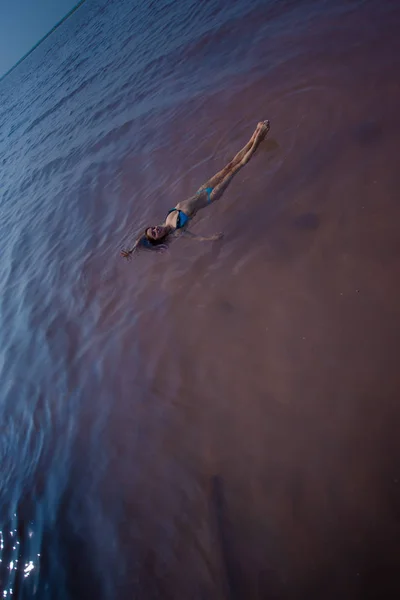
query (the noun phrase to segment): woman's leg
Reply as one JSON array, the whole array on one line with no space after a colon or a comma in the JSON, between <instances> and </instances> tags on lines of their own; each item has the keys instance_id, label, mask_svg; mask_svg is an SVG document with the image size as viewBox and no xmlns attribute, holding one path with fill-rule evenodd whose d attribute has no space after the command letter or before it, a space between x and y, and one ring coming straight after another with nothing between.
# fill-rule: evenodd
<instances>
[{"instance_id":1,"label":"woman's leg","mask_svg":"<svg viewBox=\"0 0 400 600\"><path fill-rule=\"evenodd\" d=\"M225 170L225 174L212 191L210 199L212 203L220 198L234 176L244 165L248 163L250 159L256 151L261 142L267 134L270 128L269 121L266 121L259 123L255 132L252 137L253 141L249 147L250 142L245 148L247 148L246 152L241 151L230 164L235 163L228 170L229 164L221 173ZM240 155L240 159L237 161L234 160Z\"/></svg>"},{"instance_id":2,"label":"woman's leg","mask_svg":"<svg viewBox=\"0 0 400 600\"><path fill-rule=\"evenodd\" d=\"M208 188L215 188L223 182L227 176L231 174L232 170L236 168L242 161L252 148L255 142L256 138L259 140L257 146L269 131L270 126L268 120L263 122L259 122L252 136L249 141L222 170L211 178L199 188L199 191Z\"/></svg>"}]
</instances>

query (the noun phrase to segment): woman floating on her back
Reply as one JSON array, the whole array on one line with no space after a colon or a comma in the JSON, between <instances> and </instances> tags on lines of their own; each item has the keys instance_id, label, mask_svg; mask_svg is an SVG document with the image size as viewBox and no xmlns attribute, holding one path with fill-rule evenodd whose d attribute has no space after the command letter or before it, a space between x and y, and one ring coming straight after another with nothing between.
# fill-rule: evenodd
<instances>
[{"instance_id":1,"label":"woman floating on her back","mask_svg":"<svg viewBox=\"0 0 400 600\"><path fill-rule=\"evenodd\" d=\"M132 249L121 251L122 256L129 257L138 247L155 248L165 243L169 236L179 231L194 238L201 240L215 240L221 238L219 234L208 237L197 236L187 230L188 224L200 209L204 208L219 199L236 173L248 162L270 129L269 120L258 123L255 131L249 141L239 153L229 162L227 166L210 179L191 197L179 203L169 211L163 223L159 225L147 227Z\"/></svg>"}]
</instances>

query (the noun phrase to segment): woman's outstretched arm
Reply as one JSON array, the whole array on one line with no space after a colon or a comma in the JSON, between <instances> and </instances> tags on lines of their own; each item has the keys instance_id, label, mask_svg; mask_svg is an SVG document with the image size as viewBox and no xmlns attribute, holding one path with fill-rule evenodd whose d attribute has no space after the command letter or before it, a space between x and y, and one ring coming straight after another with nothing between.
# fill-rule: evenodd
<instances>
[{"instance_id":1,"label":"woman's outstretched arm","mask_svg":"<svg viewBox=\"0 0 400 600\"><path fill-rule=\"evenodd\" d=\"M136 240L132 248L128 249L121 249L120 253L122 257L127 258L129 258L135 251L138 248L139 244L139 240Z\"/></svg>"},{"instance_id":2,"label":"woman's outstretched arm","mask_svg":"<svg viewBox=\"0 0 400 600\"><path fill-rule=\"evenodd\" d=\"M222 239L223 235L222 233L218 233L208 236L203 236L195 234L188 230L183 230L181 234L188 237L199 241L214 241Z\"/></svg>"}]
</instances>

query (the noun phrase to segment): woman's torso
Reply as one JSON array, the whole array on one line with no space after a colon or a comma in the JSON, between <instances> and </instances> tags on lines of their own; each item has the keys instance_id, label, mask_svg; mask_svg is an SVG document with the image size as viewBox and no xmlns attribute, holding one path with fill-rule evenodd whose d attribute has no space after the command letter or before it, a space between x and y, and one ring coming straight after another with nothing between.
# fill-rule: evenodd
<instances>
[{"instance_id":1,"label":"woman's torso","mask_svg":"<svg viewBox=\"0 0 400 600\"><path fill-rule=\"evenodd\" d=\"M179 221L179 211L181 211L190 218L194 217L198 211L205 207L209 204L208 200L208 196L206 191L201 191L203 192L198 192L192 196L178 203L175 207L176 210L169 212L165 220L166 224L176 228Z\"/></svg>"}]
</instances>

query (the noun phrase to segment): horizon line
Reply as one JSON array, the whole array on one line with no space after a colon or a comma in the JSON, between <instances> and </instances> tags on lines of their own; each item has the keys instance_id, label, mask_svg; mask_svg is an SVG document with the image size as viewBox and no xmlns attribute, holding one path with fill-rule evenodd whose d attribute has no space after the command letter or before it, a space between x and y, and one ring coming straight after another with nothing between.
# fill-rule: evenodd
<instances>
[{"instance_id":1,"label":"horizon line","mask_svg":"<svg viewBox=\"0 0 400 600\"><path fill-rule=\"evenodd\" d=\"M23 56L4 74L0 76L0 82L16 68L20 64L47 38L66 20L87 0L81 0L61 19L27 52Z\"/></svg>"}]
</instances>

